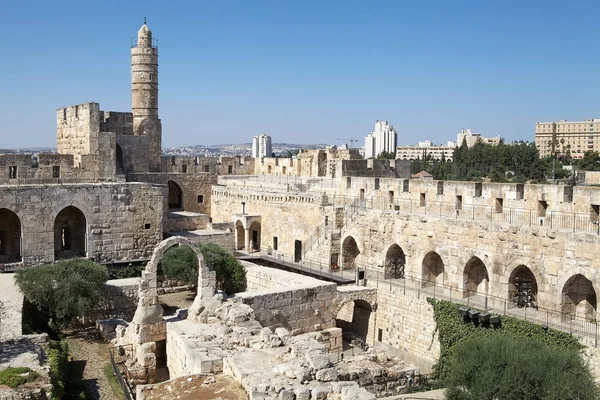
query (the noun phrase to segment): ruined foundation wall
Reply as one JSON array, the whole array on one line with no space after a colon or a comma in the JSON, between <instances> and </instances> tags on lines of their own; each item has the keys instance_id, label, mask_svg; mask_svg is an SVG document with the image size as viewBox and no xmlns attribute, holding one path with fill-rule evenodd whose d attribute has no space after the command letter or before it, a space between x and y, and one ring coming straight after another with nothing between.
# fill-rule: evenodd
<instances>
[{"instance_id":1,"label":"ruined foundation wall","mask_svg":"<svg viewBox=\"0 0 600 400\"><path fill-rule=\"evenodd\" d=\"M266 281L266 286L273 286L277 288L248 291L234 295L254 310L257 319L263 326L271 328L283 327L287 329L294 335L335 327L335 317L331 312L331 307L337 297L336 284L323 282L315 279L264 267L249 267L245 264L250 283L253 287L260 285L255 282L260 278ZM279 283L273 282L287 280L291 285L282 287Z\"/></svg>"}]
</instances>

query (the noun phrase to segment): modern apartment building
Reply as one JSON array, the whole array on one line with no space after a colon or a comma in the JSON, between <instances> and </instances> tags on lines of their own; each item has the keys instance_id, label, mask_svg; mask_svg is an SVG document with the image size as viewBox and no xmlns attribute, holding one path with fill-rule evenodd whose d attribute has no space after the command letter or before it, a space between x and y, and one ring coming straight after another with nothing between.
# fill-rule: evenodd
<instances>
[{"instance_id":1,"label":"modern apartment building","mask_svg":"<svg viewBox=\"0 0 600 400\"><path fill-rule=\"evenodd\" d=\"M262 133L261 135L253 137L252 150L252 157L256 158L271 157L272 155L272 148L271 137Z\"/></svg>"},{"instance_id":2,"label":"modern apartment building","mask_svg":"<svg viewBox=\"0 0 600 400\"><path fill-rule=\"evenodd\" d=\"M571 156L577 159L582 158L585 153L591 151L600 151L600 119L591 119L577 122L562 120L555 122L536 122L535 141L541 158L555 154L559 155L564 154L570 151Z\"/></svg>"},{"instance_id":3,"label":"modern apartment building","mask_svg":"<svg viewBox=\"0 0 600 400\"><path fill-rule=\"evenodd\" d=\"M417 146L397 146L396 158L403 160L414 160L418 158L421 159L427 154L431 155L433 159L439 159L452 160L453 153L456 147L456 142L449 141L444 145L434 145L430 140L419 141Z\"/></svg>"},{"instance_id":4,"label":"modern apartment building","mask_svg":"<svg viewBox=\"0 0 600 400\"><path fill-rule=\"evenodd\" d=\"M375 124L375 130L368 134L365 139L365 158L374 158L384 151L392 153L396 152L397 134L392 125L391 125L386 121L381 121L377 120Z\"/></svg>"},{"instance_id":5,"label":"modern apartment building","mask_svg":"<svg viewBox=\"0 0 600 400\"><path fill-rule=\"evenodd\" d=\"M493 145L498 145L502 139L500 136L493 137L491 138L487 138L480 135L482 134L472 132L472 129L461 129L461 132L457 136L457 145L460 147L465 139L466 143L469 148L473 146L475 143L480 142Z\"/></svg>"}]
</instances>

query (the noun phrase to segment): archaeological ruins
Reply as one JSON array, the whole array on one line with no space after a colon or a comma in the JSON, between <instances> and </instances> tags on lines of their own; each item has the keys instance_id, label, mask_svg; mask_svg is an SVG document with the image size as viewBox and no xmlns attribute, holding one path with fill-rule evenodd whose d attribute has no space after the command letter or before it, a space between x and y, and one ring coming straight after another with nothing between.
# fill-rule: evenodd
<instances>
[{"instance_id":1,"label":"archaeological ruins","mask_svg":"<svg viewBox=\"0 0 600 400\"><path fill-rule=\"evenodd\" d=\"M342 398L370 398L399 393L432 369L440 354L430 297L445 299L500 315L514 316L575 334L586 347L586 353L596 376L600 376L598 344L596 283L600 284L597 252L600 241L600 187L584 186L439 181L411 178L409 161L361 159L354 149L303 150L294 158L202 157L161 157L162 127L158 112L158 49L148 26L144 23L131 50L132 74L132 112L101 111L98 103L86 103L57 109L57 154L0 154L0 231L0 270L9 271L67 258L84 257L105 264L148 263L142 277L121 294L134 304L125 314L128 320L106 319L98 324L102 331L114 343L131 373L141 375L136 396L151 399L152 385L160 368L168 370L170 380L196 374L226 374L240 384L252 399L325 399L328 393L340 393ZM215 274L197 249L198 293L191 307L166 318L158 301L157 266L167 248L213 242L239 256L247 272L248 290L229 298L215 289ZM341 360L344 343L362 351Z\"/></svg>"}]
</instances>

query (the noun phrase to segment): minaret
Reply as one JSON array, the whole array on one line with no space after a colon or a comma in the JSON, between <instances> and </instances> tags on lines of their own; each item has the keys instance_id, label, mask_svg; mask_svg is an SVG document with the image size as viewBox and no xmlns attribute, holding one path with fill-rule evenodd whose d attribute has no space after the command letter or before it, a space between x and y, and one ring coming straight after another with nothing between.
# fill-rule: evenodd
<instances>
[{"instance_id":1,"label":"minaret","mask_svg":"<svg viewBox=\"0 0 600 400\"><path fill-rule=\"evenodd\" d=\"M133 131L134 136L148 136L147 156L149 172L159 172L161 163L162 137L162 131L161 122L158 116L158 51L157 46L153 45L152 33L148 27L144 17L144 23L138 32L137 41L131 48L132 74L132 97Z\"/></svg>"}]
</instances>

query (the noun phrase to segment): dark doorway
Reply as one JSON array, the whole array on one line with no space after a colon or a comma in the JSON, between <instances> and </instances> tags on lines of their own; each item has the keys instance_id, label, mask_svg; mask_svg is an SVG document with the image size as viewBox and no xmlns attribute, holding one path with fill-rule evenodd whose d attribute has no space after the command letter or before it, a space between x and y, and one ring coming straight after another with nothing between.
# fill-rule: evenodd
<instances>
[{"instance_id":1,"label":"dark doorway","mask_svg":"<svg viewBox=\"0 0 600 400\"><path fill-rule=\"evenodd\" d=\"M295 240L294 245L294 262L300 262L302 258L302 241L298 240Z\"/></svg>"},{"instance_id":2,"label":"dark doorway","mask_svg":"<svg viewBox=\"0 0 600 400\"><path fill-rule=\"evenodd\" d=\"M0 208L0 263L4 263L21 262L21 222L17 214L10 210L5 208Z\"/></svg>"},{"instance_id":3,"label":"dark doorway","mask_svg":"<svg viewBox=\"0 0 600 400\"><path fill-rule=\"evenodd\" d=\"M86 246L87 228L85 216L81 210L73 206L68 206L58 213L55 219L54 226L54 237L55 259L66 259L86 256Z\"/></svg>"},{"instance_id":4,"label":"dark doorway","mask_svg":"<svg viewBox=\"0 0 600 400\"><path fill-rule=\"evenodd\" d=\"M180 186L176 182L172 181L168 181L168 208L176 210L183 210L183 194Z\"/></svg>"}]
</instances>

